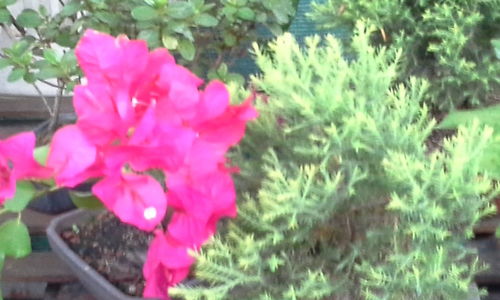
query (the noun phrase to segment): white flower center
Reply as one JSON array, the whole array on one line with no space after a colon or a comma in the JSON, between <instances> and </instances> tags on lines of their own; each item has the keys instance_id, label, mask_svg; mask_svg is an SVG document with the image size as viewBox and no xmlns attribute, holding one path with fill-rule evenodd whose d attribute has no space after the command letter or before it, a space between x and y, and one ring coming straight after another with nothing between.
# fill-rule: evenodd
<instances>
[{"instance_id":1,"label":"white flower center","mask_svg":"<svg viewBox=\"0 0 500 300\"><path fill-rule=\"evenodd\" d=\"M144 210L144 218L147 220L151 220L153 219L157 216L157 212L156 208L152 207L149 207Z\"/></svg>"}]
</instances>

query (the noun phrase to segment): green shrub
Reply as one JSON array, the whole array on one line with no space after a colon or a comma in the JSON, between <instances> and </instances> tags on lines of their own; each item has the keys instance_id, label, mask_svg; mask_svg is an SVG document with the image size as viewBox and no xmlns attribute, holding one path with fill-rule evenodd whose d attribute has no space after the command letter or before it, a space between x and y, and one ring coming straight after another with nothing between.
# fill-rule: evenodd
<instances>
[{"instance_id":1,"label":"green shrub","mask_svg":"<svg viewBox=\"0 0 500 300\"><path fill-rule=\"evenodd\" d=\"M368 44L370 32L360 26L351 43L358 59L350 62L345 59L338 41L329 35L321 42L319 37L308 38L306 49L301 49L291 35L284 35L269 45L273 55L263 53L259 47L255 48L257 63L264 73L253 81L269 97L258 105L262 116L249 129L244 140L233 158L242 168L239 180L240 201L238 218L229 222L226 230L199 253L195 274L200 283L176 287L171 293L184 299L324 299L430 299L466 299L473 276L482 268L464 242L472 235L472 226L477 220L491 211L488 194L492 186L487 176L480 176L478 153L487 146L491 131L481 129L478 124L460 129L457 136L445 142L445 151L430 153L423 144L436 123L429 118L428 110L418 104L423 96L426 84L413 79L405 86L401 85L393 89L399 60L390 56L385 49L376 50Z\"/></svg>"},{"instance_id":2,"label":"green shrub","mask_svg":"<svg viewBox=\"0 0 500 300\"><path fill-rule=\"evenodd\" d=\"M320 24L327 26L353 26L357 20L363 19L376 27L377 31L372 34L372 41L377 45L389 45L404 51L402 74L403 79L414 76L427 78L431 84L429 91L429 102L442 110L462 106L475 106L488 101L492 94L500 92L500 63L496 57L491 41L500 31L500 0L465 0L461 1L441 0L386 0L382 1L360 0L329 0L314 4L312 16Z\"/></svg>"}]
</instances>

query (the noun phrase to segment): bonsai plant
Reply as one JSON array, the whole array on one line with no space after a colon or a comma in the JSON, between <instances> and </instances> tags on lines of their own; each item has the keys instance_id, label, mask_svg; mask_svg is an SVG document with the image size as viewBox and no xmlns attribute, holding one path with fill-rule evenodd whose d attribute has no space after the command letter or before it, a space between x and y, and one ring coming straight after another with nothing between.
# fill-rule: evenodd
<instances>
[{"instance_id":1,"label":"bonsai plant","mask_svg":"<svg viewBox=\"0 0 500 300\"><path fill-rule=\"evenodd\" d=\"M26 8L16 16L11 13L9 6L16 4L17 0L2 0L0 4L0 25L12 28L12 38L15 42L11 47L0 50L0 69L10 67L9 82L22 80L31 85L38 94L49 112L50 119L39 126L35 131L39 145L47 144L55 130L61 125L74 122L74 116L61 116L60 111L61 103L64 93L71 94L75 85L80 84L82 73L78 66L74 52L74 47L86 28L92 28L115 35L125 34L132 38L146 39L151 50L160 46L168 48L177 57L180 62L204 78L243 82L243 75L231 72L229 68L239 57L244 56L250 42L256 40L263 29L276 33L289 23L296 4L294 0L270 1L214 1L194 0L178 1L156 0L118 0L94 1L74 0L63 2L59 11L54 14L49 12L43 4L36 9ZM73 206L69 198L70 194L78 206L86 203L79 200L81 193L60 189L31 202L30 207L48 213L58 213ZM56 95L52 105L41 91L40 85L47 85L55 89Z\"/></svg>"},{"instance_id":2,"label":"bonsai plant","mask_svg":"<svg viewBox=\"0 0 500 300\"><path fill-rule=\"evenodd\" d=\"M231 158L242 167L236 185L240 198L238 218L229 221L226 228L197 253L194 271L198 284L178 285L169 290L171 295L185 299L465 299L473 292L470 288L474 275L483 268L466 242L472 235L472 227L482 217L493 211L489 201L494 191L491 179L482 173L480 153L489 146L491 130L482 128L477 122L467 127L460 127L457 135L446 141L443 150L429 153L424 143L436 124L425 105L419 105L428 85L423 81L412 79L395 87L401 54L370 46L370 39L374 31L358 24L351 45L357 59L347 60L339 41L330 36L323 39L312 37L307 40L305 49L301 49L291 35L286 34L270 44L267 52L255 45L256 60L263 74L252 79L255 87L268 95L267 101L257 104L261 117L250 125L245 137Z\"/></svg>"}]
</instances>

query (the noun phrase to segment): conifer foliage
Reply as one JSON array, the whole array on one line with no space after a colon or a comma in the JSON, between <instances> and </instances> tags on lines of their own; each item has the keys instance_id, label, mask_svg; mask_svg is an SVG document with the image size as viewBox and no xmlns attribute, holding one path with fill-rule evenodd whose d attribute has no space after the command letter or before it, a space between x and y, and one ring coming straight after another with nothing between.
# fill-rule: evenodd
<instances>
[{"instance_id":1,"label":"conifer foliage","mask_svg":"<svg viewBox=\"0 0 500 300\"><path fill-rule=\"evenodd\" d=\"M254 79L255 86L269 96L258 105L261 115L250 127L245 138L232 159L242 168L239 180L239 213L197 256L195 280L170 290L170 295L186 299L245 299L280 300L287 299L466 299L473 276L481 268L465 245L473 225L478 219L491 211L488 200L492 182L485 176L479 176L479 162L476 154L486 146L491 132L476 125L460 129L456 137L445 142L444 150L430 153L424 143L435 125L426 108L419 105L426 87L425 83L413 79L405 86L392 87L397 76L398 58L369 45L370 30L359 24L352 41L357 59L350 61L343 58L341 44L333 37L310 37L302 50L291 35L286 34L270 44L268 48L255 47L256 60L263 74Z\"/></svg>"},{"instance_id":2,"label":"conifer foliage","mask_svg":"<svg viewBox=\"0 0 500 300\"><path fill-rule=\"evenodd\" d=\"M371 37L374 44L403 48L405 63L402 69L404 80L409 76L417 76L429 79L431 83L428 101L441 110L467 105L473 106L487 102L500 88L500 65L491 40L497 38L500 31L500 0L381 0L377 1L367 0L315 0L312 16L318 24L335 27L340 26L354 27L355 23L362 18L377 28Z\"/></svg>"}]
</instances>

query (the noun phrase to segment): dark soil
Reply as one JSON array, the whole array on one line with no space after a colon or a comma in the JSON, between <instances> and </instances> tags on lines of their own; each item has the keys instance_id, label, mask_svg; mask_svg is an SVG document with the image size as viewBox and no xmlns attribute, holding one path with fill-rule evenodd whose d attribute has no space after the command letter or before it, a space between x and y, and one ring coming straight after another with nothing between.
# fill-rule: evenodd
<instances>
[{"instance_id":1,"label":"dark soil","mask_svg":"<svg viewBox=\"0 0 500 300\"><path fill-rule=\"evenodd\" d=\"M80 257L123 292L131 296L137 296L141 297L144 287L144 280L142 272L142 267L146 258L147 251L149 243L154 235L139 230L131 226L124 224L118 219L110 213L106 212L99 215L89 222L79 227L75 227L62 232L61 236L67 242L71 249L77 253Z\"/></svg>"}]
</instances>

